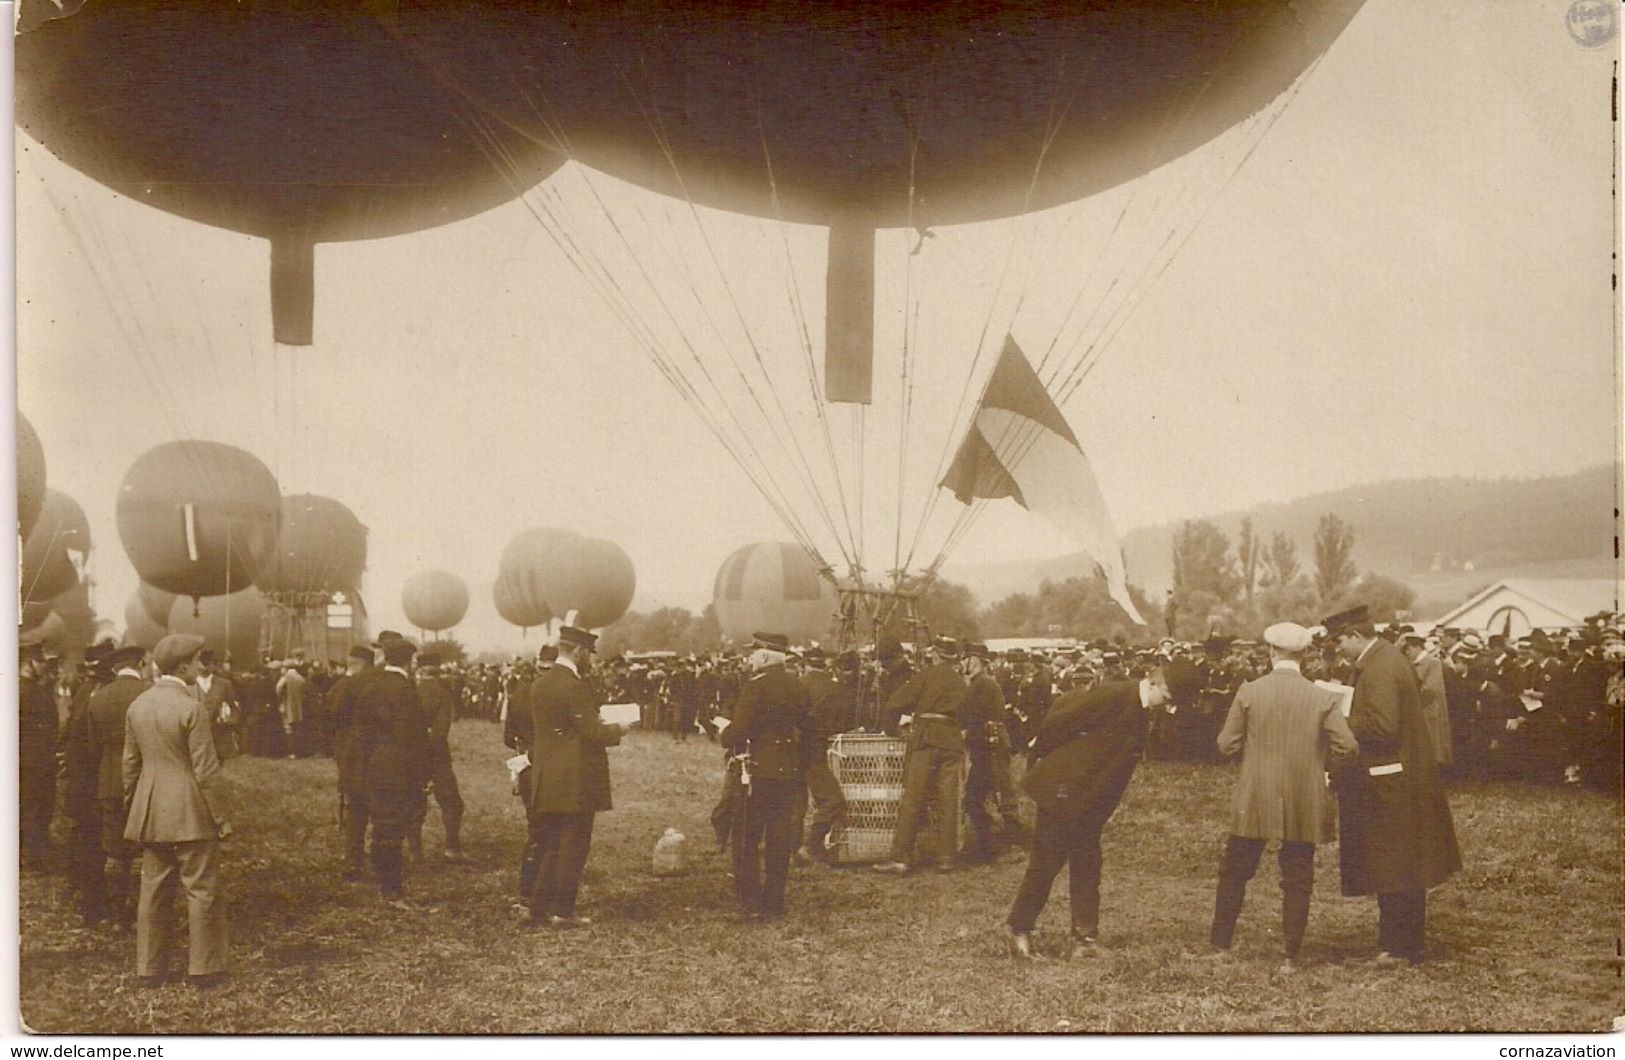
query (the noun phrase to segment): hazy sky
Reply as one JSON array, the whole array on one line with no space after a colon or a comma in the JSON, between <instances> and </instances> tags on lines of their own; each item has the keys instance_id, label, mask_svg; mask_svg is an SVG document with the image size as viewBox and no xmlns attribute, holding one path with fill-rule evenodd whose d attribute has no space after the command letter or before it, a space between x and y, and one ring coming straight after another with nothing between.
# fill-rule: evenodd
<instances>
[{"instance_id":1,"label":"hazy sky","mask_svg":"<svg viewBox=\"0 0 1625 1060\"><path fill-rule=\"evenodd\" d=\"M903 473L905 554L968 386L974 397L1008 329L1034 359L1104 333L1112 340L1063 409L1092 460L1119 529L1383 479L1438 474L1539 475L1609 460L1617 447L1612 315L1609 85L1614 48L1583 49L1565 30L1566 0L1429 3L1370 0L1287 104L1135 186L1023 219L936 231L913 256L914 233L882 233L878 252L876 404L861 416L864 553L871 571L891 567L897 527L901 321L917 312L915 393ZM417 569L441 565L469 581L475 601L459 635L475 646L519 645L495 614L488 592L502 545L526 526L563 526L618 541L638 567L637 607L705 605L718 564L741 543L787 537L771 509L524 206L514 203L462 223L395 239L317 248L316 346L275 348L270 339L265 242L188 222L119 198L24 139L18 140L19 403L45 443L51 485L84 505L96 540L96 606L117 621L137 580L117 541L113 506L123 472L144 449L176 437L204 437L250 448L273 469L286 493L317 492L346 502L371 529L365 592L376 626L401 626L399 587ZM822 350L822 233L684 207L569 166L533 195L622 278L638 275L609 239L591 193L607 201L680 318L660 338L674 352L689 340L720 377L749 353L731 316L736 299L840 531L824 528L808 487L736 382L722 388L828 558L857 516L859 413L833 407L826 424L849 504L843 516L808 386L793 289L803 298L812 348ZM1068 552L1075 546L1007 501L989 507L950 557L959 565ZM915 559L936 554L957 507L945 497ZM1170 230L1186 243L1164 272L1156 253ZM647 288L632 297L651 320L657 308ZM708 239L727 275L710 272Z\"/></svg>"}]
</instances>

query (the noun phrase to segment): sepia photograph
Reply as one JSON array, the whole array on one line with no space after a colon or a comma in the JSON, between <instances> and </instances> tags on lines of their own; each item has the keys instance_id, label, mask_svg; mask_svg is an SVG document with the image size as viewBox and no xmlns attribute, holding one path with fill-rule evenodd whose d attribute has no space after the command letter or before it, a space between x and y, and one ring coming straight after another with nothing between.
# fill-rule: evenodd
<instances>
[{"instance_id":1,"label":"sepia photograph","mask_svg":"<svg viewBox=\"0 0 1625 1060\"><path fill-rule=\"evenodd\" d=\"M532 1050L520 1037L1084 1035L1083 1048L1202 1048L1174 1034L1316 1050L1364 1034L1550 1035L1608 1057L1625 1013L1625 627L1620 560L1619 17L1614 0L826 0L17 0L12 5L16 588L14 988L0 1005L8 1041L349 1035Z\"/></svg>"}]
</instances>

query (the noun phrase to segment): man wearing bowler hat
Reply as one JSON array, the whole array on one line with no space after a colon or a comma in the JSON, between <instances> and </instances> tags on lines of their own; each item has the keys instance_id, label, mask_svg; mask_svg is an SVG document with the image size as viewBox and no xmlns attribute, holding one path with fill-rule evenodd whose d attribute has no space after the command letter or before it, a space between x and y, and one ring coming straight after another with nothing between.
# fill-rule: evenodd
<instances>
[{"instance_id":1,"label":"man wearing bowler hat","mask_svg":"<svg viewBox=\"0 0 1625 1060\"><path fill-rule=\"evenodd\" d=\"M143 647L132 645L116 649L107 659L113 678L91 696L88 711L89 747L96 760L95 800L100 824L99 851L96 861L96 872L103 875L111 862L111 876L102 875L111 910L120 923L134 922L135 889L131 870L140 847L125 838L126 814L124 795L123 758L129 707L151 684L142 672L148 654Z\"/></svg>"},{"instance_id":2,"label":"man wearing bowler hat","mask_svg":"<svg viewBox=\"0 0 1625 1060\"><path fill-rule=\"evenodd\" d=\"M1377 895L1379 909L1377 965L1418 964L1423 958L1426 890L1443 882L1461 866L1461 858L1426 725L1414 671L1398 647L1377 637L1365 606L1360 606L1326 618L1322 623L1339 653L1353 664L1356 676L1348 723L1360 749L1354 764L1337 772L1341 826L1340 849L1342 891L1345 896Z\"/></svg>"},{"instance_id":3,"label":"man wearing bowler hat","mask_svg":"<svg viewBox=\"0 0 1625 1060\"><path fill-rule=\"evenodd\" d=\"M537 849L538 866L529 904L531 923L560 928L590 926L590 918L578 915L576 907L580 881L590 848L595 814L612 809L607 747L618 745L626 730L621 725L603 722L598 715L602 700L585 678L597 637L587 630L567 625L560 629L557 661L534 680L529 693L532 739L530 755L535 772L529 815L530 835Z\"/></svg>"},{"instance_id":4,"label":"man wearing bowler hat","mask_svg":"<svg viewBox=\"0 0 1625 1060\"><path fill-rule=\"evenodd\" d=\"M370 819L372 831L370 856L382 900L393 908L407 912L420 908L406 899L404 890L403 845L429 777L426 730L418 694L409 671L417 646L392 630L380 633L376 647L385 665L355 691L355 755L360 773L356 783L364 795L364 804L353 809L362 816L361 827Z\"/></svg>"},{"instance_id":5,"label":"man wearing bowler hat","mask_svg":"<svg viewBox=\"0 0 1625 1060\"><path fill-rule=\"evenodd\" d=\"M143 986L159 986L169 977L171 904L178 886L185 896L189 923L188 980L199 988L215 985L225 976L227 961L227 910L218 875L219 843L231 834L222 775L207 714L194 691L204 639L194 634L170 634L157 643L152 656L161 676L130 703L126 718L121 780L129 808L123 838L142 845L141 887L137 915L137 973Z\"/></svg>"},{"instance_id":6,"label":"man wearing bowler hat","mask_svg":"<svg viewBox=\"0 0 1625 1060\"><path fill-rule=\"evenodd\" d=\"M1192 664L1178 659L1154 668L1144 680L1103 683L1086 690L1074 690L1055 700L1032 742L1033 766L1024 779L1024 786L1037 805L1038 815L1026 870L1007 920L1007 944L1012 957L1028 960L1034 958L1031 935L1059 870L1069 868L1071 913L1072 957L1089 957L1101 952L1098 943L1102 831L1121 799L1145 747L1153 712L1192 702L1203 686L1202 677Z\"/></svg>"}]
</instances>

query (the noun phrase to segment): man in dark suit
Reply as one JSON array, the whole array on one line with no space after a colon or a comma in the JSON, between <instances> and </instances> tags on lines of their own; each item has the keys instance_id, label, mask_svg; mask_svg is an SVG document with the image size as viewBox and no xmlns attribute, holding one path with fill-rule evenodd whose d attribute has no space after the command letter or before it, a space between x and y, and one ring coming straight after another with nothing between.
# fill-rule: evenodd
<instances>
[{"instance_id":1,"label":"man in dark suit","mask_svg":"<svg viewBox=\"0 0 1625 1060\"><path fill-rule=\"evenodd\" d=\"M90 927L100 922L108 912L99 806L96 798L100 767L99 756L93 745L89 705L94 693L114 679L111 658L115 648L109 640L88 647L82 664L89 671L73 693L67 717L62 727L62 815L70 825L68 849L68 875L84 925Z\"/></svg>"},{"instance_id":2,"label":"man in dark suit","mask_svg":"<svg viewBox=\"0 0 1625 1060\"><path fill-rule=\"evenodd\" d=\"M973 643L965 645L965 664L969 677L963 722L964 738L969 767L964 790L964 807L971 833L962 855L967 864L986 864L994 859L991 831L992 819L988 809L989 799L1001 797L1009 783L1001 785L998 773L1001 766L1007 777L1010 757L1004 722L1005 700L999 685L989 671L991 653L985 644ZM1000 808L1006 838L1020 834L1020 824L1013 801L1005 802L1001 799Z\"/></svg>"},{"instance_id":3,"label":"man in dark suit","mask_svg":"<svg viewBox=\"0 0 1625 1060\"><path fill-rule=\"evenodd\" d=\"M19 699L18 716L19 816L20 854L24 867L42 863L50 854L50 825L56 797L56 754L59 737L57 709L52 689L51 666L37 630L30 630L19 636Z\"/></svg>"},{"instance_id":4,"label":"man in dark suit","mask_svg":"<svg viewBox=\"0 0 1625 1060\"><path fill-rule=\"evenodd\" d=\"M774 919L783 916L790 859L799 839L795 813L805 797L806 759L816 742L810 729L812 704L807 688L785 669L789 643L783 635L758 632L750 661L754 674L744 684L733 707L732 722L723 735L725 745L734 757L749 755L742 778L743 797L735 801L741 818L733 838L733 861L736 891L742 916Z\"/></svg>"},{"instance_id":5,"label":"man in dark suit","mask_svg":"<svg viewBox=\"0 0 1625 1060\"><path fill-rule=\"evenodd\" d=\"M566 625L560 630L557 661L534 680L529 692L532 737L533 795L529 810L530 833L538 851L538 870L530 901L530 922L561 928L588 926L591 919L576 914L577 894L590 847L595 814L612 809L607 747L618 745L625 730L621 725L602 722L598 715L602 701L585 678L597 636L585 630Z\"/></svg>"},{"instance_id":6,"label":"man in dark suit","mask_svg":"<svg viewBox=\"0 0 1625 1060\"><path fill-rule=\"evenodd\" d=\"M451 693L438 676L439 656L428 651L419 656L417 687L427 729L427 747L430 790L440 811L445 838L443 856L446 861L458 863L466 861L460 842L460 828L465 808L453 766L449 740L449 731L454 718L456 705ZM421 832L428 802L421 800L410 838L412 849L422 852Z\"/></svg>"},{"instance_id":7,"label":"man in dark suit","mask_svg":"<svg viewBox=\"0 0 1625 1060\"><path fill-rule=\"evenodd\" d=\"M376 646L384 661L384 667L355 690L355 759L359 772L355 783L363 798L352 807L361 830L371 821L371 862L383 902L397 910L412 911L420 907L405 899L403 845L428 778L427 732L416 687L408 671L417 648L414 643L390 631L383 632Z\"/></svg>"},{"instance_id":8,"label":"man in dark suit","mask_svg":"<svg viewBox=\"0 0 1625 1060\"><path fill-rule=\"evenodd\" d=\"M1188 662L1175 660L1156 667L1141 681L1112 682L1068 693L1052 704L1030 747L1034 763L1023 784L1039 808L1027 868L1007 921L1007 943L1012 957L1032 959L1031 934L1061 867L1069 867L1073 957L1098 953L1099 890L1102 865L1101 832L1120 801L1145 747L1152 713L1172 703L1189 704L1203 687L1201 676Z\"/></svg>"},{"instance_id":9,"label":"man in dark suit","mask_svg":"<svg viewBox=\"0 0 1625 1060\"><path fill-rule=\"evenodd\" d=\"M811 859L829 861L832 855L826 844L827 837L842 821L845 811L845 799L840 785L829 765L828 752L832 739L847 730L848 694L840 680L828 670L828 657L816 645L802 654L805 671L800 678L809 696L810 710L805 736L806 744L803 755L808 801L803 799L796 817L796 835L801 836L806 802L812 802L812 817L803 848Z\"/></svg>"},{"instance_id":10,"label":"man in dark suit","mask_svg":"<svg viewBox=\"0 0 1625 1060\"><path fill-rule=\"evenodd\" d=\"M951 869L956 855L961 776L965 745L960 723L969 686L958 671L958 643L951 638L937 637L933 643L934 662L893 692L885 707L886 731L895 734L904 715L912 717L904 766L903 789L889 860L875 865L874 871L897 875L908 872L915 863L915 847L930 804L934 804L937 816L934 843L937 868L944 871Z\"/></svg>"},{"instance_id":11,"label":"man in dark suit","mask_svg":"<svg viewBox=\"0 0 1625 1060\"><path fill-rule=\"evenodd\" d=\"M367 823L365 792L360 784L364 767L357 712L358 693L377 672L375 649L365 644L350 649L344 674L330 689L331 712L334 726L333 751L336 766L339 807L339 823L344 843L346 862L342 875L347 882L359 881L365 877L365 844Z\"/></svg>"},{"instance_id":12,"label":"man in dark suit","mask_svg":"<svg viewBox=\"0 0 1625 1060\"><path fill-rule=\"evenodd\" d=\"M147 652L137 645L117 649L108 660L114 671L112 680L93 694L89 704L89 746L97 761L95 800L101 828L100 843L102 860L98 860L98 872L105 872L109 862L112 870L106 884L109 906L120 923L134 923L136 890L131 868L141 852L139 845L124 838L126 815L124 796L123 758L126 735L126 720L130 704L152 685L142 674Z\"/></svg>"},{"instance_id":13,"label":"man in dark suit","mask_svg":"<svg viewBox=\"0 0 1625 1060\"><path fill-rule=\"evenodd\" d=\"M1379 909L1377 964L1420 963L1423 957L1426 890L1441 883L1461 867L1461 859L1422 708L1414 670L1397 647L1378 637L1363 605L1325 619L1323 624L1341 656L1353 663L1356 673L1349 726L1360 747L1355 765L1338 771L1342 892L1346 896L1377 894Z\"/></svg>"}]
</instances>

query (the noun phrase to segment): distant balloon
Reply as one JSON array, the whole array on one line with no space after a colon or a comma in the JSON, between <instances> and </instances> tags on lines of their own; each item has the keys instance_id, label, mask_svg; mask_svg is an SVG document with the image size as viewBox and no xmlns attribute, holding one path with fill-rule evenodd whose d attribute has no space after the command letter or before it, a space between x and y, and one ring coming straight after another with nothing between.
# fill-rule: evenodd
<instances>
[{"instance_id":1,"label":"distant balloon","mask_svg":"<svg viewBox=\"0 0 1625 1060\"><path fill-rule=\"evenodd\" d=\"M170 614L169 631L175 633L189 633L204 636L204 649L228 655L236 666L242 666L258 658L265 604L263 594L256 588L251 587L228 595L216 595L201 600L196 606L196 616L192 601L185 598L177 599Z\"/></svg>"},{"instance_id":2,"label":"distant balloon","mask_svg":"<svg viewBox=\"0 0 1625 1060\"><path fill-rule=\"evenodd\" d=\"M326 497L304 494L281 499L281 528L275 553L260 569L254 585L269 594L330 596L334 592L359 582L366 567L367 529L345 505Z\"/></svg>"},{"instance_id":3,"label":"distant balloon","mask_svg":"<svg viewBox=\"0 0 1625 1060\"><path fill-rule=\"evenodd\" d=\"M44 501L47 483L45 456L39 437L25 417L19 412L17 419L17 477L19 534L24 540L28 538L40 514Z\"/></svg>"},{"instance_id":4,"label":"distant balloon","mask_svg":"<svg viewBox=\"0 0 1625 1060\"><path fill-rule=\"evenodd\" d=\"M544 593L549 607L556 616L567 619L571 612L577 612L573 623L581 628L595 629L609 625L626 613L634 595L636 583L635 570L629 557L619 546L606 540L591 538L572 545L555 555L543 572Z\"/></svg>"},{"instance_id":5,"label":"distant balloon","mask_svg":"<svg viewBox=\"0 0 1625 1060\"><path fill-rule=\"evenodd\" d=\"M120 541L141 578L155 587L194 599L248 588L276 549L281 519L281 500L275 478L262 462L244 450L217 443L193 440L167 443L149 450L133 464L120 487L116 510Z\"/></svg>"},{"instance_id":6,"label":"distant balloon","mask_svg":"<svg viewBox=\"0 0 1625 1060\"><path fill-rule=\"evenodd\" d=\"M78 504L66 495L53 490L47 490L33 531L25 541L21 559L21 598L26 603L47 601L72 588L79 578L75 557L82 563L90 548L90 534L85 514Z\"/></svg>"},{"instance_id":7,"label":"distant balloon","mask_svg":"<svg viewBox=\"0 0 1625 1060\"><path fill-rule=\"evenodd\" d=\"M157 626L166 627L170 613L177 596L174 594L143 582L138 586L136 597L149 621Z\"/></svg>"},{"instance_id":8,"label":"distant balloon","mask_svg":"<svg viewBox=\"0 0 1625 1060\"><path fill-rule=\"evenodd\" d=\"M169 632L167 625L153 621L138 593L129 599L124 610L125 628L123 643L127 645L138 645L150 649Z\"/></svg>"},{"instance_id":9,"label":"distant balloon","mask_svg":"<svg viewBox=\"0 0 1625 1060\"><path fill-rule=\"evenodd\" d=\"M547 589L547 577L559 569L563 560L586 541L581 535L560 528L532 528L519 533L502 552L493 597L499 613L508 621L523 628L547 623L552 617L562 617L562 613L550 605Z\"/></svg>"},{"instance_id":10,"label":"distant balloon","mask_svg":"<svg viewBox=\"0 0 1625 1060\"><path fill-rule=\"evenodd\" d=\"M838 597L832 584L825 578L803 548L789 542L765 542L744 546L729 556L720 567L714 583L713 602L723 637L744 641L758 632L781 633L793 643L824 639L829 635L838 607Z\"/></svg>"},{"instance_id":11,"label":"distant balloon","mask_svg":"<svg viewBox=\"0 0 1625 1060\"><path fill-rule=\"evenodd\" d=\"M402 608L409 622L419 629L436 632L452 628L460 622L467 613L469 602L469 592L465 583L455 575L443 570L427 570L413 576L404 584L402 592Z\"/></svg>"}]
</instances>

